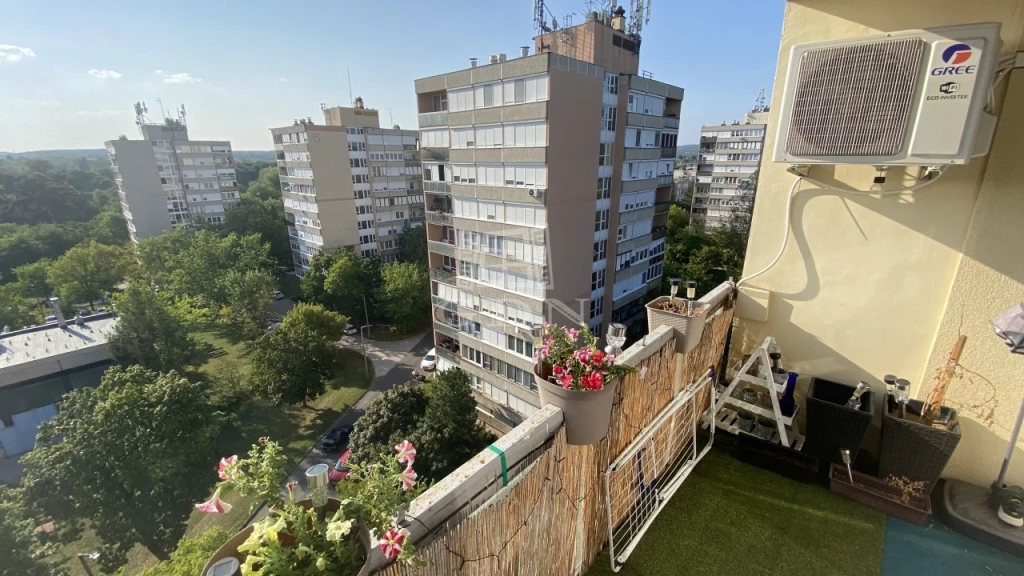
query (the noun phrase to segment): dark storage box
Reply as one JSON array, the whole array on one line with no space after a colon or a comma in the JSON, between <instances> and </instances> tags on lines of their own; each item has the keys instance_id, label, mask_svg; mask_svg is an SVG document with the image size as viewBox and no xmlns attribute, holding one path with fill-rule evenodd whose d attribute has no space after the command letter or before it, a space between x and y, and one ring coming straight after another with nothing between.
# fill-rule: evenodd
<instances>
[{"instance_id":1,"label":"dark storage box","mask_svg":"<svg viewBox=\"0 0 1024 576\"><path fill-rule=\"evenodd\" d=\"M803 451L816 456L819 460L822 471L827 473L831 464L842 462L839 450L846 449L850 450L851 462L855 461L863 439L870 425L873 414L873 396L870 390L865 392L860 399L862 409L856 410L846 407L846 403L855 391L855 387L819 378L812 378L807 396L806 439Z\"/></svg>"},{"instance_id":2,"label":"dark storage box","mask_svg":"<svg viewBox=\"0 0 1024 576\"><path fill-rule=\"evenodd\" d=\"M939 478L961 438L960 424L955 424L952 430L946 430L891 416L890 411L897 405L891 394L887 394L887 402L888 408L883 415L882 438L882 445L879 472L879 478L884 480L890 475L898 477L905 477L913 481L923 481L927 482L924 494L929 494L934 488ZM920 415L924 403L919 400L910 400L907 407L908 414ZM944 421L955 420L956 416L955 410L944 406L941 410L938 420Z\"/></svg>"},{"instance_id":3,"label":"dark storage box","mask_svg":"<svg viewBox=\"0 0 1024 576\"><path fill-rule=\"evenodd\" d=\"M774 442L764 440L752 434L741 432L737 434L737 457L742 461L748 463L801 482L810 483L814 481L818 471L818 459L812 456Z\"/></svg>"},{"instance_id":4,"label":"dark storage box","mask_svg":"<svg viewBox=\"0 0 1024 576\"><path fill-rule=\"evenodd\" d=\"M852 472L854 483L850 483L848 474L844 465L832 465L830 476L830 491L834 493L910 523L922 525L931 513L931 502L927 495L911 497L908 504L902 503L902 490L889 486L887 482L856 471Z\"/></svg>"}]
</instances>

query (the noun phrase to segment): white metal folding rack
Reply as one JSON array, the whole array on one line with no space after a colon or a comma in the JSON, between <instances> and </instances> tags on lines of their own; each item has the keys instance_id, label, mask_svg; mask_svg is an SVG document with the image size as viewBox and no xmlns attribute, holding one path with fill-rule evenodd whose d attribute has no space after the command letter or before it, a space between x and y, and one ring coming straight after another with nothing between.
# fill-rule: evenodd
<instances>
[{"instance_id":1,"label":"white metal folding rack","mask_svg":"<svg viewBox=\"0 0 1024 576\"><path fill-rule=\"evenodd\" d=\"M805 439L794 420L800 405L795 406L792 416L783 416L777 396L785 392L786 385L776 383L772 377L771 361L767 350L773 339L769 336L750 356L738 371L725 391L719 396L715 406L715 424L717 428L736 434L742 432L737 425L738 409L766 418L773 419L776 424L776 431L771 441L798 450L802 448ZM772 405L772 410L733 397L734 391L741 382L765 389ZM759 364L756 376L749 375L751 368Z\"/></svg>"}]
</instances>

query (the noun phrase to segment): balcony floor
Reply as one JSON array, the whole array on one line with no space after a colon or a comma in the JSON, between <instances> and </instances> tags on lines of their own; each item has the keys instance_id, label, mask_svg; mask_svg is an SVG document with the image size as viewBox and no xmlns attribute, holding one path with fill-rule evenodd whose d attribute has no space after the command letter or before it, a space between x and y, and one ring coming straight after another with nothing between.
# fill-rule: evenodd
<instances>
[{"instance_id":1,"label":"balcony floor","mask_svg":"<svg viewBox=\"0 0 1024 576\"><path fill-rule=\"evenodd\" d=\"M736 460L723 447L730 443L730 438L716 437L716 446L697 467L656 520L618 574L622 576L645 576L682 574L723 575L809 575L903 576L910 574L947 575L1004 575L1024 573L1024 560L1008 555L949 530L932 517L922 526L911 525L835 495L822 486L802 484ZM606 548L589 571L588 576L612 576Z\"/></svg>"}]
</instances>

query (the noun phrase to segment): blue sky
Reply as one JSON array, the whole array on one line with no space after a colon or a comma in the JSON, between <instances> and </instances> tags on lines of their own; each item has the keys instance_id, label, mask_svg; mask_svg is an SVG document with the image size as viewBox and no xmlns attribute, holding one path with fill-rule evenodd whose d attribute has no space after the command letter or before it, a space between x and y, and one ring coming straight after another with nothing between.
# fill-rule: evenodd
<instances>
[{"instance_id":1,"label":"blue sky","mask_svg":"<svg viewBox=\"0 0 1024 576\"><path fill-rule=\"evenodd\" d=\"M458 0L438 2L384 0L350 1L196 1L11 1L5 3L0 22L0 151L19 151L62 148L96 148L121 134L137 137L131 103L146 100L152 115L159 117L158 97L168 110L183 102L187 109L191 136L200 139L230 139L236 149L271 149L269 127L287 125L295 118L309 116L322 121L319 104L344 105L349 101L346 65L350 66L354 94L402 127L416 127L413 79L465 68L469 58L503 52L512 57L521 45L532 45L531 0ZM739 118L752 104L759 88L770 90L777 56L784 2L780 0L657 0L644 34L640 68L653 72L654 78L686 88L679 143L696 143L700 125ZM550 11L559 16L575 11L574 23L583 22L583 0L548 0Z\"/></svg>"}]
</instances>

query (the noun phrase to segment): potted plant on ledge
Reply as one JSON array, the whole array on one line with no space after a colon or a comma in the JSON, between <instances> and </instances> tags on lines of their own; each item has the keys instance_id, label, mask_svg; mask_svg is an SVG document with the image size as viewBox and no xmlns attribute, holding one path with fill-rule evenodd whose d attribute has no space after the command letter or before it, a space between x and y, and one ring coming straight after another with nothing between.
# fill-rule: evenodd
<instances>
[{"instance_id":1,"label":"potted plant on ledge","mask_svg":"<svg viewBox=\"0 0 1024 576\"><path fill-rule=\"evenodd\" d=\"M619 379L635 370L633 367L615 364L615 359L621 345L625 343L625 327L620 324L613 324L608 334L609 346L604 352L596 347L596 338L585 325L580 330L546 324L534 326L533 335L535 343L534 364L541 404L551 404L563 410L567 442L571 445L588 445L599 441L607 435L616 387Z\"/></svg>"},{"instance_id":2,"label":"potted plant on ledge","mask_svg":"<svg viewBox=\"0 0 1024 576\"><path fill-rule=\"evenodd\" d=\"M247 460L239 460L236 455L222 460L218 472L222 481L210 500L195 507L202 512L223 513L230 511L231 505L221 500L222 489L234 489L244 496L255 496L271 505L269 515L235 535L208 562L201 575L206 576L215 567L227 566L228 570L239 569L243 575L309 574L366 575L385 558L411 562L415 559L414 548L407 542L408 532L400 526L405 508L422 489L416 486L417 475L412 467L417 452L410 442L404 441L395 447L397 454L381 455L378 462L351 465L349 476L344 480L347 499L327 498L327 465L314 466L305 472L310 484L310 498L297 502L294 496L295 482L287 483L288 499L282 502L278 485L284 469L274 465L273 458L281 453L277 444L262 438Z\"/></svg>"},{"instance_id":3,"label":"potted plant on ledge","mask_svg":"<svg viewBox=\"0 0 1024 576\"><path fill-rule=\"evenodd\" d=\"M697 283L693 281L686 281L686 298L676 298L681 282L679 278L672 278L670 282L670 296L661 296L646 304L649 332L653 331L662 325L667 325L673 328L676 335L676 352L685 354L698 345L702 336L709 306L695 300Z\"/></svg>"}]
</instances>

